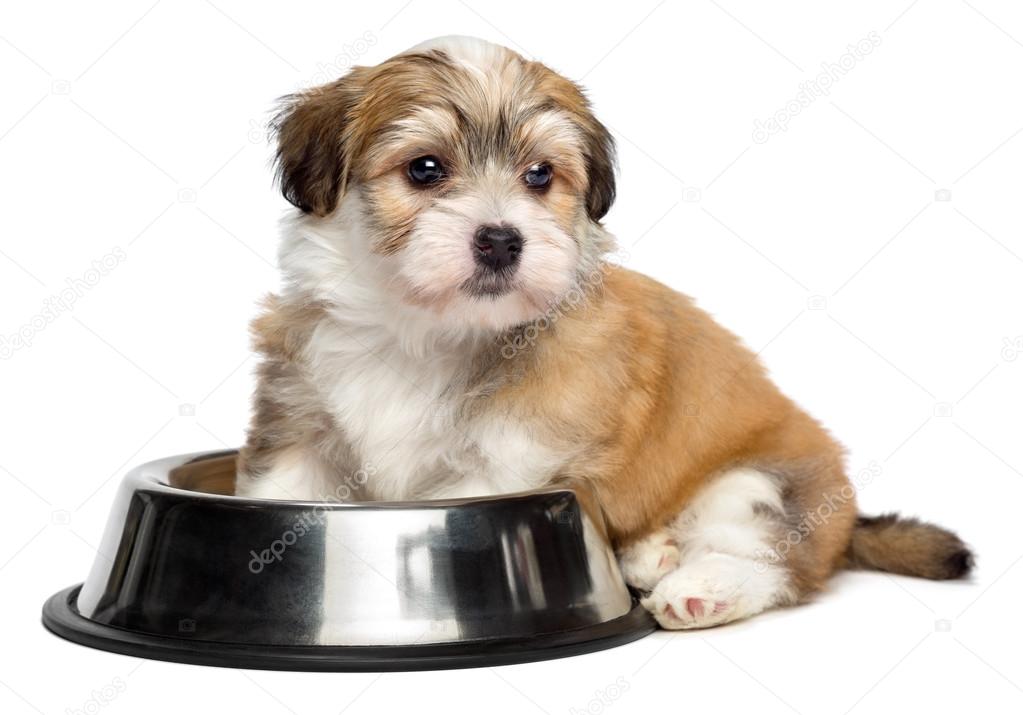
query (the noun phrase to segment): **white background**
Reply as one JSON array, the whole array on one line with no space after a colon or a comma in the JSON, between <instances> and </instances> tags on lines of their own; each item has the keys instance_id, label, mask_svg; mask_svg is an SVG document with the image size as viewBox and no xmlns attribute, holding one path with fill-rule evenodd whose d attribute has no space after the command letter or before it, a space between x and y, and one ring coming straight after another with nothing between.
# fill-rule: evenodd
<instances>
[{"instance_id":1,"label":"white background","mask_svg":"<svg viewBox=\"0 0 1023 715\"><path fill-rule=\"evenodd\" d=\"M1018 657L1023 589L1021 390L1023 383L1023 174L1023 7L1009 0L761 3L732 0L619 4L412 2L252 4L233 0L158 2L137 3L6 3L0 11L0 237L0 396L0 491L4 506L0 532L0 712L95 712L95 694L120 677L125 691L99 708L102 713L255 712L280 713L438 712L537 713L744 710L811 713L922 711L1019 712L1023 706L1023 660ZM607 220L634 267L686 292L759 351L782 388L829 425L850 449L850 471L881 470L861 493L864 511L903 510L955 527L979 552L979 570L971 583L935 583L863 573L843 574L812 604L707 632L660 633L620 649L554 662L468 671L410 674L317 675L225 670L144 661L83 649L44 633L37 616L44 597L86 576L118 478L129 465L160 456L241 443L252 385L246 326L261 295L275 287L276 219L287 206L271 186L263 124L276 96L337 75L361 37L372 41L358 61L372 64L432 35L475 34L509 45L584 83L622 150L618 201ZM753 141L754 121L774 116L830 63L874 31L881 42L765 143ZM118 247L125 257L52 319L40 319L48 301ZM9 347L20 330L32 345Z\"/></svg>"}]
</instances>

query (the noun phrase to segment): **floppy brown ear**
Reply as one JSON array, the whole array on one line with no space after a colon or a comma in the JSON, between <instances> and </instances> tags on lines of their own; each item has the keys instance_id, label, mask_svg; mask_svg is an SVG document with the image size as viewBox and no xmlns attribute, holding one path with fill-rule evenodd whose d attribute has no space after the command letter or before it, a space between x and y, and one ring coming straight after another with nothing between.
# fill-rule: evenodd
<instances>
[{"instance_id":1,"label":"floppy brown ear","mask_svg":"<svg viewBox=\"0 0 1023 715\"><path fill-rule=\"evenodd\" d=\"M276 164L276 177L285 198L304 212L324 216L333 211L346 185L350 158L347 146L351 113L358 97L356 70L333 83L285 97L278 112L270 124L277 140Z\"/></svg>"},{"instance_id":2,"label":"floppy brown ear","mask_svg":"<svg viewBox=\"0 0 1023 715\"><path fill-rule=\"evenodd\" d=\"M585 201L588 216L594 221L599 221L609 210L614 200L616 191L615 172L616 165L614 140L606 127L595 118L590 104L580 86L558 74L540 62L530 61L525 64L535 79L538 93L550 98L555 105L568 112L576 121L581 131L588 183Z\"/></svg>"},{"instance_id":3,"label":"floppy brown ear","mask_svg":"<svg viewBox=\"0 0 1023 715\"><path fill-rule=\"evenodd\" d=\"M616 181L615 177L616 157L614 140L607 128L591 116L585 128L585 149L588 179L588 188L586 200L587 213L593 221L598 221L605 216L613 203L616 193Z\"/></svg>"}]
</instances>

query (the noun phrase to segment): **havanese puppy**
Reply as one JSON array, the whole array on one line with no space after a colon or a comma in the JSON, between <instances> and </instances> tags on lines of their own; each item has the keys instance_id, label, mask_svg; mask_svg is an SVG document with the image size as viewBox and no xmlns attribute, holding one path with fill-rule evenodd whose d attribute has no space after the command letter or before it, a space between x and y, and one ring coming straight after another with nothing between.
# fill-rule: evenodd
<instances>
[{"instance_id":1,"label":"havanese puppy","mask_svg":"<svg viewBox=\"0 0 1023 715\"><path fill-rule=\"evenodd\" d=\"M614 142L577 85L544 66L499 46L471 38L441 38L287 99L275 122L278 175L284 196L299 209L285 220L279 258L286 285L254 323L255 346L262 357L249 435L239 461L238 494L259 498L399 500L478 496L532 489L570 479L587 479L600 502L628 584L647 594L643 602L666 629L713 626L807 598L839 567L863 567L935 579L962 578L972 567L972 554L953 533L913 519L857 516L854 488L843 469L843 450L819 424L778 391L750 351L679 292L606 261L615 243L600 222L615 199Z\"/></svg>"}]
</instances>

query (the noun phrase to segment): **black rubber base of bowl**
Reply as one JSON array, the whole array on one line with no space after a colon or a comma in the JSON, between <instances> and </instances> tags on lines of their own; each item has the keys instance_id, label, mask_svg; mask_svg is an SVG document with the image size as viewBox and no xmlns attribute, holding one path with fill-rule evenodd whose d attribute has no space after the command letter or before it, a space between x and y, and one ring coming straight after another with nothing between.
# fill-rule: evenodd
<instances>
[{"instance_id":1,"label":"black rubber base of bowl","mask_svg":"<svg viewBox=\"0 0 1023 715\"><path fill-rule=\"evenodd\" d=\"M640 639L656 629L656 623L637 602L630 612L618 618L595 626L526 638L483 639L458 643L387 646L291 646L226 643L151 635L97 623L82 616L76 608L79 585L62 590L48 599L42 610L42 624L57 636L88 647L138 657L191 664L252 669L333 672L383 672L480 667L529 662L583 654L610 648Z\"/></svg>"}]
</instances>

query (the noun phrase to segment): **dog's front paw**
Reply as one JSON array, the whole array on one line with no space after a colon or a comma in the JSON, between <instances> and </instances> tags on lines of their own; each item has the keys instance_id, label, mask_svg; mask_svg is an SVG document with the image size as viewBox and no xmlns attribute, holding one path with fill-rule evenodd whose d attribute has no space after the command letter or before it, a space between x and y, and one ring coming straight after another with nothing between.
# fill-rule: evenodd
<instances>
[{"instance_id":1,"label":"dog's front paw","mask_svg":"<svg viewBox=\"0 0 1023 715\"><path fill-rule=\"evenodd\" d=\"M668 574L679 567L680 553L677 543L666 530L660 530L647 537L619 551L618 557L623 576L630 586L645 591L650 591Z\"/></svg>"}]
</instances>

